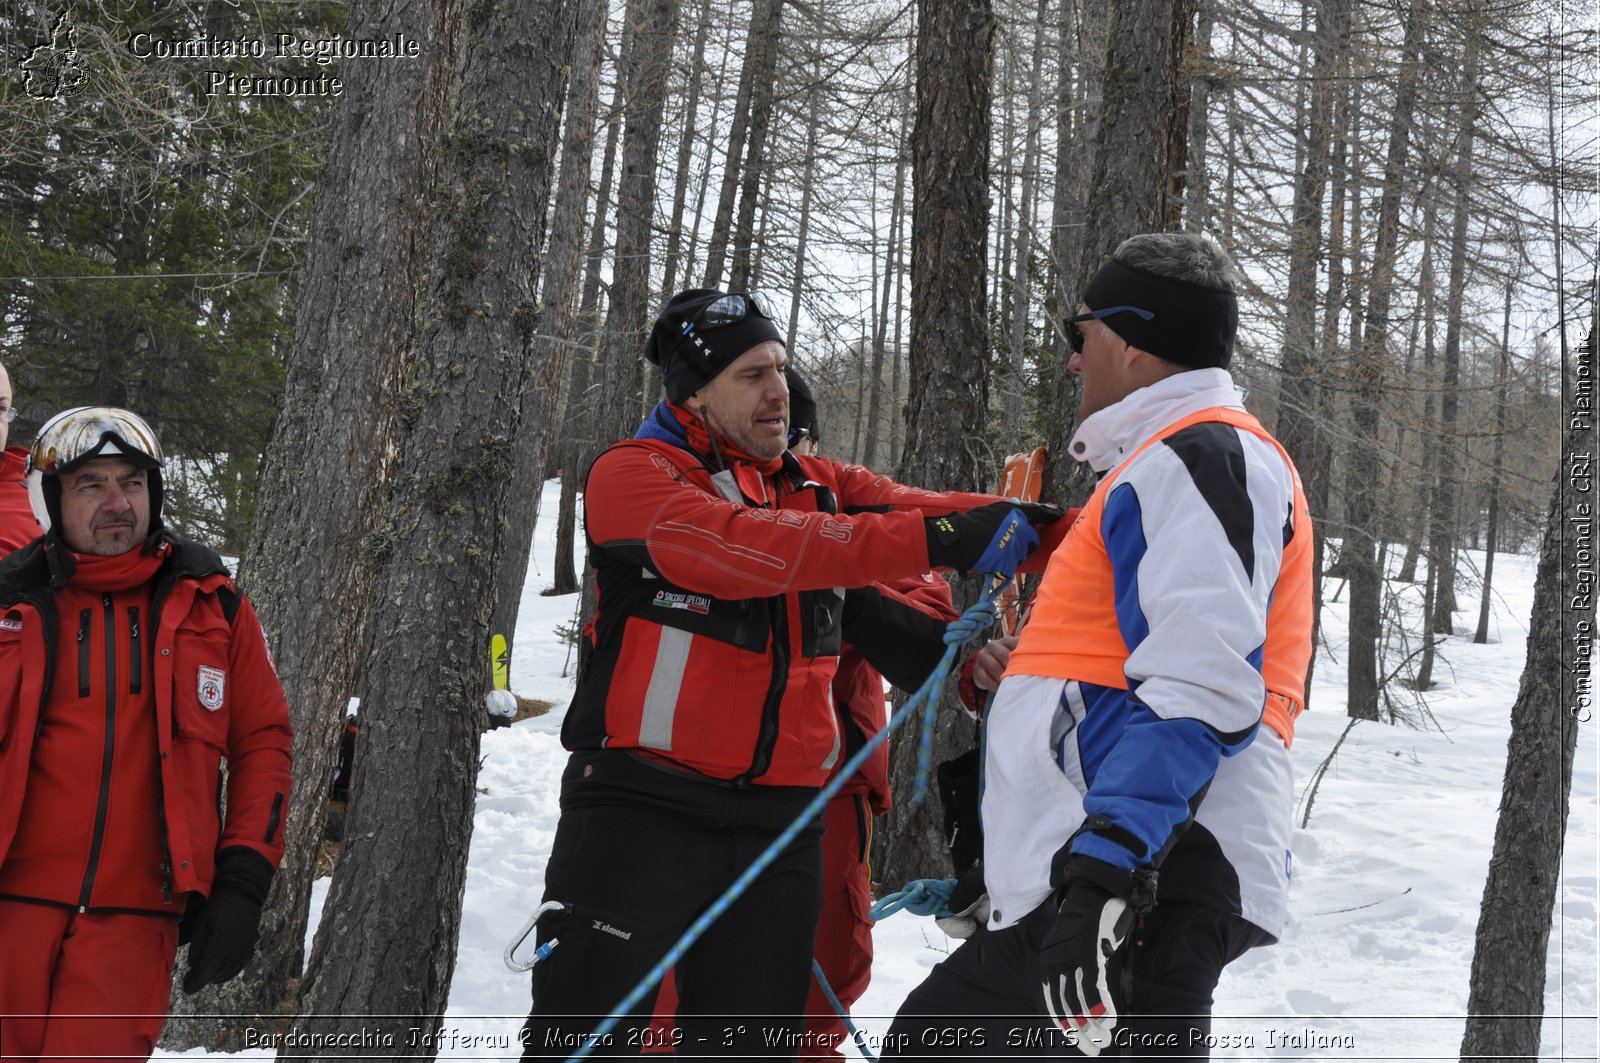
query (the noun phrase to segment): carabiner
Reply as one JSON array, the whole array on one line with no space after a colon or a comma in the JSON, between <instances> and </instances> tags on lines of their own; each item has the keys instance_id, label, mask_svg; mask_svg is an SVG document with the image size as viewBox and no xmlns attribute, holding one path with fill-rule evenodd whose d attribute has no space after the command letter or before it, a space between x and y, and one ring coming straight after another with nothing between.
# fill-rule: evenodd
<instances>
[{"instance_id":1,"label":"carabiner","mask_svg":"<svg viewBox=\"0 0 1600 1063\"><path fill-rule=\"evenodd\" d=\"M514 955L516 951L533 931L538 920L547 912L565 910L566 906L561 902L544 902L526 922L504 950L503 959L506 965L511 971L520 973L530 970L549 956L559 944L559 938L552 938L543 944L537 947L531 959L524 961L516 960Z\"/></svg>"}]
</instances>

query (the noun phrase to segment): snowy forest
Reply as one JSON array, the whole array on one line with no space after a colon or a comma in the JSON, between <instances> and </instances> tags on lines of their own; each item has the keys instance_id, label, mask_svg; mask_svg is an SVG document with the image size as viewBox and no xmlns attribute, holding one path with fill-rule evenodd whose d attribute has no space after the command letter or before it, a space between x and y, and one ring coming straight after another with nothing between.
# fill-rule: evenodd
<instances>
[{"instance_id":1,"label":"snowy forest","mask_svg":"<svg viewBox=\"0 0 1600 1063\"><path fill-rule=\"evenodd\" d=\"M1300 468L1317 529L1317 603L1338 625L1321 631L1309 709L1328 739L1296 764L1297 781L1322 777L1349 735L1445 735L1439 699L1469 682L1472 647L1498 643L1507 601L1519 602L1527 652L1476 697L1500 712L1489 799L1497 825L1472 864L1482 901L1461 933L1472 955L1462 1015L1430 1044L1432 1058L1565 1058L1549 1046L1546 968L1564 933L1596 934L1593 867L1579 923L1561 924L1569 805L1594 806L1587 636L1594 622L1592 530L1600 124L1600 19L1591 0L432 0L10 0L0 7L0 357L16 388L16 443L66 406L121 405L147 416L165 443L168 521L232 558L269 635L296 726L287 851L267 904L258 954L241 978L191 997L176 993L163 1047L186 1058L245 1051L255 1029L356 1030L368 1015L439 1027L461 973L469 849L500 750L484 733L490 635L508 636L514 661L562 657L592 606L581 528L583 473L609 442L629 436L662 392L659 372L639 355L660 305L681 287L763 292L782 313L787 350L818 396L823 453L929 488L990 491L1008 453L1047 448L1046 500L1078 505L1094 485L1065 455L1079 402L1062 321L1105 255L1132 233L1181 229L1211 234L1245 271L1234 379ZM881 888L948 873L937 798L880 822L872 864ZM353 695L363 711L338 860L319 867L335 758ZM502 941L538 903L537 877L493 915ZM972 725L945 711L934 744L940 760L972 746ZM531 626L528 601L559 595L561 625ZM894 744L894 785L910 786L916 741ZM1595 1022L1593 973L1578 1009ZM390 1055L433 1057L427 1042Z\"/></svg>"}]
</instances>

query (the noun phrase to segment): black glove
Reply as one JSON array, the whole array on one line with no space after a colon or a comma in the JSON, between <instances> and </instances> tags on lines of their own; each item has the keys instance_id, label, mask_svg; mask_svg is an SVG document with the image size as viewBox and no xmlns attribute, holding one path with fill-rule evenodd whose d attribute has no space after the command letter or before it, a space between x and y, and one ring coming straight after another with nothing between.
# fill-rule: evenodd
<instances>
[{"instance_id":1,"label":"black glove","mask_svg":"<svg viewBox=\"0 0 1600 1063\"><path fill-rule=\"evenodd\" d=\"M991 907L984 880L982 864L980 860L959 876L946 906L950 914L935 917L936 925L949 937L961 939L971 938L988 921Z\"/></svg>"},{"instance_id":2,"label":"black glove","mask_svg":"<svg viewBox=\"0 0 1600 1063\"><path fill-rule=\"evenodd\" d=\"M1073 1037L1080 1052L1093 1057L1112 1044L1112 1032L1119 1023L1119 993L1128 937L1137 916L1154 905L1156 876L1154 869L1126 870L1089 856L1073 855L1064 862L1066 880L1053 927L1042 941L1040 959L1043 989L1049 1011L1057 1026Z\"/></svg>"},{"instance_id":3,"label":"black glove","mask_svg":"<svg viewBox=\"0 0 1600 1063\"><path fill-rule=\"evenodd\" d=\"M253 955L257 942L261 914L274 872L272 864L255 850L244 847L229 847L218 854L211 893L195 918L189 943L188 966L182 985L184 993L193 994L205 986L227 982L239 974Z\"/></svg>"},{"instance_id":4,"label":"black glove","mask_svg":"<svg viewBox=\"0 0 1600 1063\"><path fill-rule=\"evenodd\" d=\"M1009 577L1038 544L1039 536L1033 525L1050 523L1064 515L1057 507L1039 504L1000 501L963 513L953 513L924 519L930 564L934 566Z\"/></svg>"}]
</instances>

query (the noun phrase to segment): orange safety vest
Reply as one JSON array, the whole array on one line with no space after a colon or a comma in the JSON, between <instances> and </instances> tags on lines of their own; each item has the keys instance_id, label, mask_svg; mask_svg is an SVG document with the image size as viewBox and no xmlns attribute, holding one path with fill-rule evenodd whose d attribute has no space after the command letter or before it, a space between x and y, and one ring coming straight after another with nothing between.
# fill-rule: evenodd
<instances>
[{"instance_id":1,"label":"orange safety vest","mask_svg":"<svg viewBox=\"0 0 1600 1063\"><path fill-rule=\"evenodd\" d=\"M1123 690L1130 688L1124 669L1129 652L1116 615L1114 573L1101 531L1103 507L1119 474L1145 449L1197 423L1221 422L1252 433L1274 447L1292 472L1294 516L1292 535L1284 547L1281 566L1269 609L1262 667L1267 692L1262 721L1280 735L1286 747L1292 746L1295 717L1303 710L1306 676L1312 650L1312 528L1299 474L1286 451L1249 412L1229 407L1212 407L1189 414L1152 435L1102 479L1066 539L1050 559L1036 597L1024 638L1012 653L1006 674L1056 676Z\"/></svg>"}]
</instances>

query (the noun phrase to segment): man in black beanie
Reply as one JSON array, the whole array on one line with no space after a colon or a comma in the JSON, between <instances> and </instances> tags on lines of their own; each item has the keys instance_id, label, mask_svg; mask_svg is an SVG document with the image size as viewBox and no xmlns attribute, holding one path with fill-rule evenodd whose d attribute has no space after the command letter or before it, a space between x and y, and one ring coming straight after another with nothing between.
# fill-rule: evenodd
<instances>
[{"instance_id":1,"label":"man in black beanie","mask_svg":"<svg viewBox=\"0 0 1600 1063\"><path fill-rule=\"evenodd\" d=\"M758 296L695 288L672 297L651 331L643 355L663 369L666 395L633 438L610 447L589 469L584 497L586 538L596 577L597 613L585 633L588 653L561 734L571 757L562 782L562 812L545 877L544 901L561 905L538 920L538 939L560 944L533 972L534 1008L524 1032L527 1055L568 1054L805 806L849 753L828 693L847 621L845 589L947 569L1012 572L1039 544L1039 533L1060 511L982 495L909 489L857 466L789 453L790 400L780 329ZM794 1056L802 1046L814 929L820 902L819 828L802 833L705 932L674 968L682 1023L669 1042L695 1054ZM615 1033L612 1049L627 1054L649 1037L649 998ZM888 675L892 682L917 686L920 677Z\"/></svg>"}]
</instances>

